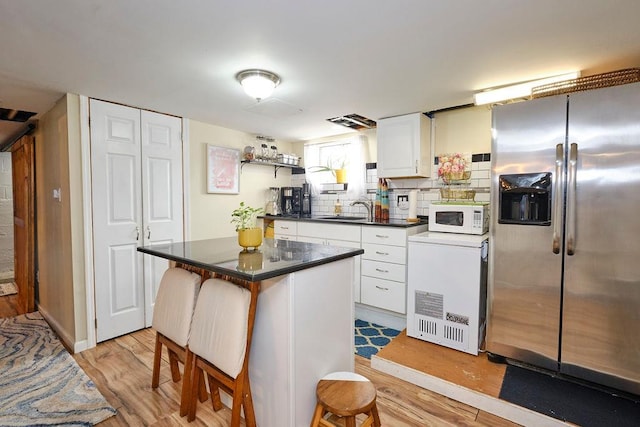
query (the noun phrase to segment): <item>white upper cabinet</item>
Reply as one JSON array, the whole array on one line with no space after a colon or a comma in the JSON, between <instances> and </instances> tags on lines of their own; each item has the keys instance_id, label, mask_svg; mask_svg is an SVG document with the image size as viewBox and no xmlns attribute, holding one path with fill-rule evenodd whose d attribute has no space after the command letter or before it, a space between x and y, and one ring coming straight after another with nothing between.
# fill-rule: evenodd
<instances>
[{"instance_id":1,"label":"white upper cabinet","mask_svg":"<svg viewBox=\"0 0 640 427\"><path fill-rule=\"evenodd\" d=\"M430 177L433 160L430 141L431 133L430 119L422 113L415 113L405 115L381 119L377 123L377 175L381 178L401 178Z\"/></svg>"}]
</instances>

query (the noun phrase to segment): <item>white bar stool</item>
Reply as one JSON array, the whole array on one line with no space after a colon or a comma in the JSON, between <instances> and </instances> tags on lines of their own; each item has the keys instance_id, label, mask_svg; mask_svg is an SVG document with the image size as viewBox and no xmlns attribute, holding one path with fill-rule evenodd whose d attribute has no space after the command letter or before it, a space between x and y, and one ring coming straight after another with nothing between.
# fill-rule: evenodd
<instances>
[{"instance_id":1,"label":"white bar stool","mask_svg":"<svg viewBox=\"0 0 640 427\"><path fill-rule=\"evenodd\" d=\"M256 423L249 379L249 357L259 289L259 282L231 281L213 278L205 281L202 285L194 313L188 345L187 360L191 374L191 392L189 396L189 406L188 421L194 421L196 413L198 391L203 381L202 371L207 373L214 412L222 408L219 392L219 388L230 394L233 398L231 427L240 426L241 412L243 408L246 427L255 427Z\"/></svg>"},{"instance_id":2,"label":"white bar stool","mask_svg":"<svg viewBox=\"0 0 640 427\"><path fill-rule=\"evenodd\" d=\"M200 287L201 278L198 274L192 273L180 268L169 268L164 273L157 293L152 322L152 326L156 331L156 338L152 378L152 389L156 389L159 383L160 364L163 344L167 349L173 382L180 381L180 372L178 362L186 363L186 352L193 313ZM181 399L181 411L186 414L188 393L190 388L188 371L185 363L185 370ZM205 393L199 397L206 399L206 389L202 388Z\"/></svg>"}]
</instances>

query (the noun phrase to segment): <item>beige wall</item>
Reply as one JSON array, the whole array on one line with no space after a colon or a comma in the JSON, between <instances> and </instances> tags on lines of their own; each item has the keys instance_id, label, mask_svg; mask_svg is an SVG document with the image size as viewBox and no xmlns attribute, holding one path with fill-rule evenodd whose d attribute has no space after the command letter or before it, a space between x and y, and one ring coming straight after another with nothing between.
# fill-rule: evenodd
<instances>
[{"instance_id":1,"label":"beige wall","mask_svg":"<svg viewBox=\"0 0 640 427\"><path fill-rule=\"evenodd\" d=\"M487 106L477 106L473 107L465 108L435 114L435 151L434 156L444 153L458 152L465 153L489 153L491 149L491 109Z\"/></svg>"},{"instance_id":2,"label":"beige wall","mask_svg":"<svg viewBox=\"0 0 640 427\"><path fill-rule=\"evenodd\" d=\"M71 227L73 292L75 301L74 308L76 342L87 339L86 284L84 262L84 233L83 200L80 125L80 100L78 95L67 94L67 112L68 138L69 178L68 182L69 188L69 210Z\"/></svg>"},{"instance_id":3,"label":"beige wall","mask_svg":"<svg viewBox=\"0 0 640 427\"><path fill-rule=\"evenodd\" d=\"M40 277L38 303L67 343L73 345L87 338L83 246L83 213L79 108L79 96L68 94L41 118L36 136L38 254ZM243 201L252 206L264 207L266 188L273 186L285 186L291 183L291 169L280 168L276 179L272 166L246 165L242 168L240 178L240 195L208 194L206 190L206 144L242 149L247 145L256 145L255 135L191 120L186 120L189 132L188 148L189 212L188 222L190 233L185 239L194 240L230 236L236 234L230 222L231 212ZM436 152L457 151L490 152L490 110L484 106L438 114L436 118ZM370 161L376 161L376 131L371 130L362 132L368 137ZM292 144L276 141L279 151L294 152L302 155L303 143ZM52 197L53 188L61 188L62 199L60 203Z\"/></svg>"},{"instance_id":4,"label":"beige wall","mask_svg":"<svg viewBox=\"0 0 640 427\"><path fill-rule=\"evenodd\" d=\"M190 187L189 202L189 214L190 234L186 239L195 240L231 236L235 235L235 230L231 223L231 212L243 201L247 204L254 207L265 207L265 191L272 186L280 187L290 185L291 170L287 168L278 169L277 178L274 178L274 168L270 166L252 165L246 165L242 168L240 178L240 194L235 195L221 194L208 194L206 187L206 148L207 144L243 150L246 145L256 145L255 135L192 120L188 120L189 138L189 183ZM291 144L275 141L279 151L292 152Z\"/></svg>"},{"instance_id":5,"label":"beige wall","mask_svg":"<svg viewBox=\"0 0 640 427\"><path fill-rule=\"evenodd\" d=\"M78 257L78 251L82 246L81 235L77 236L77 229L82 227L81 217L82 213L81 202L72 196L72 187L74 192L81 181L77 173L80 167L79 156L74 155L79 151L78 104L77 96L69 95L59 100L53 108L40 119L36 137L36 180L38 248L37 253L39 268L39 295L38 306L66 343L72 345L80 340L86 339L84 284L81 279L83 272L83 262ZM61 189L61 202L52 197L53 189ZM74 165L70 169L70 161ZM70 187L73 178L74 185ZM80 214L80 221L76 220Z\"/></svg>"}]
</instances>

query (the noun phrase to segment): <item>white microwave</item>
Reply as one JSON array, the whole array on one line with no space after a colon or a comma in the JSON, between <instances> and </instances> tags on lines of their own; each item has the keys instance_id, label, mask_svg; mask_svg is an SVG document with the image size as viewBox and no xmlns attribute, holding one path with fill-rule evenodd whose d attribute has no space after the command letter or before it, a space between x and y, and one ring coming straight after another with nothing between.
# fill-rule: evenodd
<instances>
[{"instance_id":1,"label":"white microwave","mask_svg":"<svg viewBox=\"0 0 640 427\"><path fill-rule=\"evenodd\" d=\"M429 231L481 235L489 231L489 204L475 202L471 203L449 202L435 202L430 204L428 217Z\"/></svg>"}]
</instances>

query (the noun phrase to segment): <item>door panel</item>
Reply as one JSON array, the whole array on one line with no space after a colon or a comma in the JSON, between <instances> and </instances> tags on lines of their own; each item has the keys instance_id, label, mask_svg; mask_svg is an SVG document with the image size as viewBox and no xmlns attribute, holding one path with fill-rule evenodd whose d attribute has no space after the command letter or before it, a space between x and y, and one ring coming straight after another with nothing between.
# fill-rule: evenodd
<instances>
[{"instance_id":1,"label":"door panel","mask_svg":"<svg viewBox=\"0 0 640 427\"><path fill-rule=\"evenodd\" d=\"M640 264L637 257L640 252L640 219L638 212L640 201L640 170L640 83L578 93L570 95L568 141L578 144L576 239L575 256L565 256L565 281L562 338L561 371L639 394L640 394L640 360L637 339L640 335ZM612 377L604 378L594 372L600 372Z\"/></svg>"},{"instance_id":2,"label":"door panel","mask_svg":"<svg viewBox=\"0 0 640 427\"><path fill-rule=\"evenodd\" d=\"M11 148L12 154L12 173L14 208L14 276L18 292L17 299L17 315L35 311L35 233L34 226L35 222L34 211L35 190L33 173L34 169L34 138L30 136L24 136Z\"/></svg>"},{"instance_id":3,"label":"door panel","mask_svg":"<svg viewBox=\"0 0 640 427\"><path fill-rule=\"evenodd\" d=\"M509 224L498 223L499 213L499 176L503 174L550 172L555 175L556 144L564 144L566 131L566 97L550 97L520 103L496 107L493 111L492 173L491 196L490 258L489 267L487 348L490 352L556 370L559 350L561 281L562 255L552 253L553 224L549 226Z\"/></svg>"},{"instance_id":4,"label":"door panel","mask_svg":"<svg viewBox=\"0 0 640 427\"><path fill-rule=\"evenodd\" d=\"M110 312L112 316L134 311L138 309L141 304L139 299L140 295L137 291L138 286L137 279L138 263L136 262L137 246L129 244L129 245L111 246L109 252L109 291L111 303Z\"/></svg>"},{"instance_id":5,"label":"door panel","mask_svg":"<svg viewBox=\"0 0 640 427\"><path fill-rule=\"evenodd\" d=\"M142 268L138 267L142 258L135 248L142 242L141 217L142 208L140 162L140 110L95 100L90 100L91 126L91 152L93 208L95 295L96 300L97 338L98 342L145 327L145 312Z\"/></svg>"},{"instance_id":6,"label":"door panel","mask_svg":"<svg viewBox=\"0 0 640 427\"><path fill-rule=\"evenodd\" d=\"M182 169L182 151L181 118L145 111L141 111L142 129L141 151L142 157L143 214L144 244L167 244L183 240ZM168 266L168 262L146 255L144 259L146 307L146 326L151 326L154 303L161 277Z\"/></svg>"},{"instance_id":7,"label":"door panel","mask_svg":"<svg viewBox=\"0 0 640 427\"><path fill-rule=\"evenodd\" d=\"M136 224L138 219L136 199L139 197L138 179L139 180L137 163L139 159L133 155L107 154L107 189L106 193L109 215L108 220L108 224Z\"/></svg>"}]
</instances>

